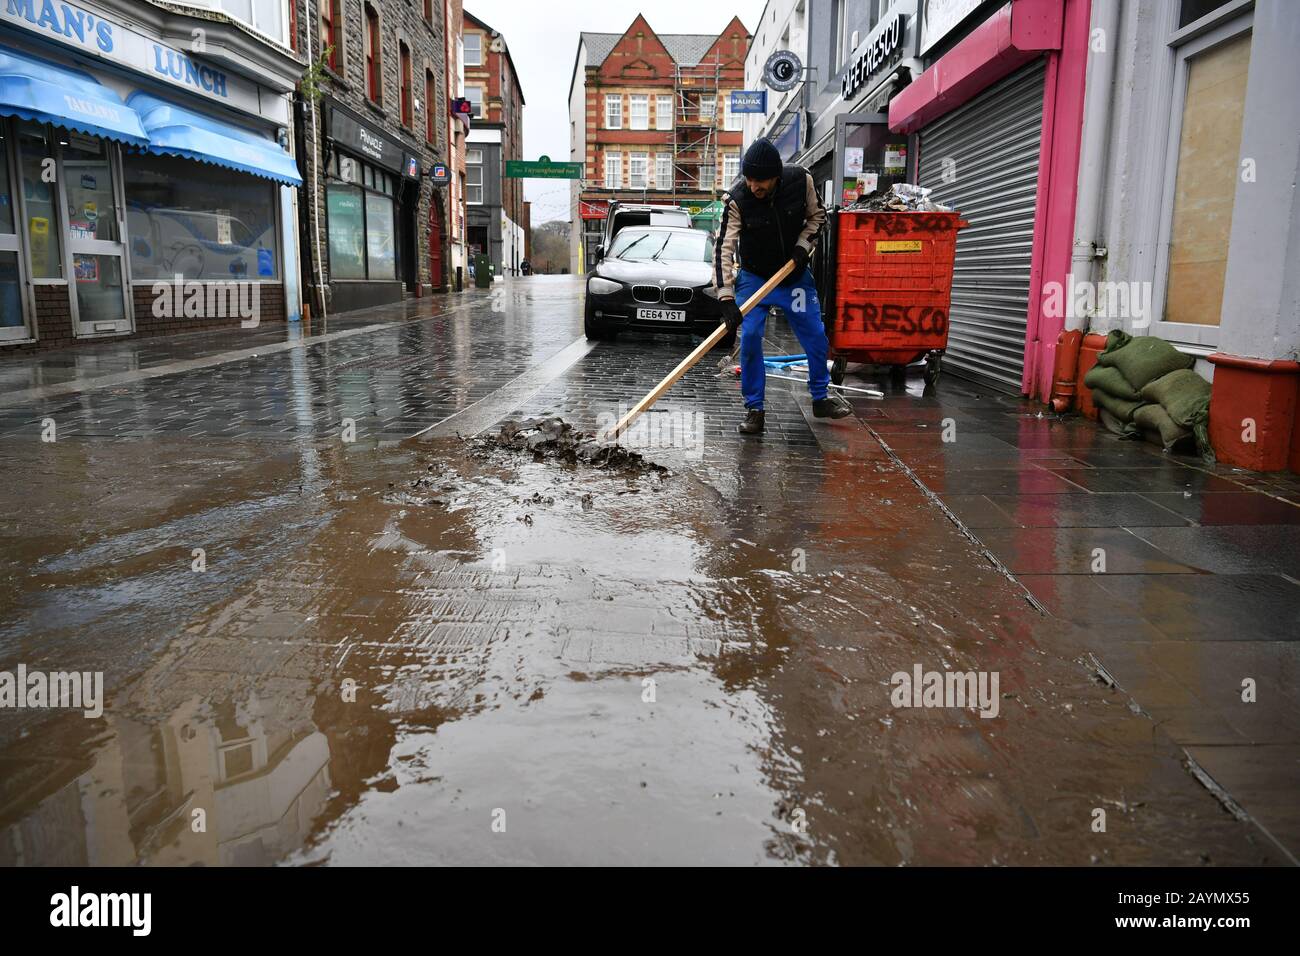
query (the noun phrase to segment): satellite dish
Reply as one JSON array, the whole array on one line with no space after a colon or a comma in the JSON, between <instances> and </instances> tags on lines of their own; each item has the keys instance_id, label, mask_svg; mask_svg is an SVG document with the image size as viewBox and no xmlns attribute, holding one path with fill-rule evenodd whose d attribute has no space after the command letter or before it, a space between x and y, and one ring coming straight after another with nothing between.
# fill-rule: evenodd
<instances>
[{"instance_id":1,"label":"satellite dish","mask_svg":"<svg viewBox=\"0 0 1300 956\"><path fill-rule=\"evenodd\" d=\"M779 92L784 92L792 89L800 82L803 72L802 62L794 52L787 50L779 50L770 55L764 66L763 81L769 88Z\"/></svg>"}]
</instances>

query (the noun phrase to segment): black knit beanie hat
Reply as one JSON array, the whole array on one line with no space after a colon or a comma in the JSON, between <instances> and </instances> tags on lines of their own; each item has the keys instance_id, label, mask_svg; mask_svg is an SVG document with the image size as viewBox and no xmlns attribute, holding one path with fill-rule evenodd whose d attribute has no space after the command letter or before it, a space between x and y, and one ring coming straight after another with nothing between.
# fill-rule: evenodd
<instances>
[{"instance_id":1,"label":"black knit beanie hat","mask_svg":"<svg viewBox=\"0 0 1300 956\"><path fill-rule=\"evenodd\" d=\"M780 176L783 168L783 164L779 151L767 138L759 138L752 143L744 155L742 166L742 172L745 177L760 180L768 180Z\"/></svg>"}]
</instances>

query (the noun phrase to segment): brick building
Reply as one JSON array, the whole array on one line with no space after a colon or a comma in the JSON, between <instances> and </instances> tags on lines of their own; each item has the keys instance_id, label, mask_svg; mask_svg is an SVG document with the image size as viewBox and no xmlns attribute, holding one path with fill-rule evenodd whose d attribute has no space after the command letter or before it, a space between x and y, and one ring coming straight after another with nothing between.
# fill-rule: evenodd
<instances>
[{"instance_id":1,"label":"brick building","mask_svg":"<svg viewBox=\"0 0 1300 956\"><path fill-rule=\"evenodd\" d=\"M233 0L88 0L59 4L13 0L0 8L0 355L297 316L299 302L295 196L300 177L288 148L293 144L292 93L305 64L293 47L290 0L266 0L253 6Z\"/></svg>"},{"instance_id":2,"label":"brick building","mask_svg":"<svg viewBox=\"0 0 1300 956\"><path fill-rule=\"evenodd\" d=\"M442 254L448 230L446 189L431 182L431 166L447 158L449 96L446 63L445 4L439 0L296 0L296 36L310 63L321 62L319 95L299 97L298 156L305 183L300 215L303 281L316 310L321 309L321 287L330 313L396 301L447 287L448 257Z\"/></svg>"},{"instance_id":3,"label":"brick building","mask_svg":"<svg viewBox=\"0 0 1300 956\"><path fill-rule=\"evenodd\" d=\"M520 262L526 258L529 229L528 207L523 198L523 180L505 178L505 161L522 159L522 111L526 101L504 35L465 10L462 37L464 94L473 106L472 127L466 141L466 234L470 255L483 251L490 256L496 275L517 275Z\"/></svg>"},{"instance_id":4,"label":"brick building","mask_svg":"<svg viewBox=\"0 0 1300 956\"><path fill-rule=\"evenodd\" d=\"M458 274L464 278L468 261L466 241L466 213L464 189L466 142L471 123L468 118L449 110L446 119L449 154L447 158L450 179L445 189L447 205L447 241L444 247L444 256L448 261L448 271L453 281ZM463 33L464 17L462 0L444 0L444 16L445 86L452 98L459 100L464 98Z\"/></svg>"},{"instance_id":5,"label":"brick building","mask_svg":"<svg viewBox=\"0 0 1300 956\"><path fill-rule=\"evenodd\" d=\"M729 92L743 88L745 60L752 36L737 16L717 35L657 34L640 13L623 34L583 32L580 36L570 89L571 161L585 163L585 178L572 186L572 221L582 227L570 230L571 269L579 274L594 265L599 235L610 200L679 204L705 214L718 193L738 177L742 141L742 116L731 114Z\"/></svg>"}]
</instances>

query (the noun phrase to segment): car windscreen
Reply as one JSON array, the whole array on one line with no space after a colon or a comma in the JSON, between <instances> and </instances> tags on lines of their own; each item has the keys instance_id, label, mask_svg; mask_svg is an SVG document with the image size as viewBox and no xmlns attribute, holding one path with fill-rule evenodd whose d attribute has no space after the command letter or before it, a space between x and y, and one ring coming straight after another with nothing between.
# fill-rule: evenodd
<instances>
[{"instance_id":1,"label":"car windscreen","mask_svg":"<svg viewBox=\"0 0 1300 956\"><path fill-rule=\"evenodd\" d=\"M628 228L619 232L610 251L610 256L628 261L674 261L707 262L712 261L713 241L710 235L701 231L670 232L633 228Z\"/></svg>"}]
</instances>

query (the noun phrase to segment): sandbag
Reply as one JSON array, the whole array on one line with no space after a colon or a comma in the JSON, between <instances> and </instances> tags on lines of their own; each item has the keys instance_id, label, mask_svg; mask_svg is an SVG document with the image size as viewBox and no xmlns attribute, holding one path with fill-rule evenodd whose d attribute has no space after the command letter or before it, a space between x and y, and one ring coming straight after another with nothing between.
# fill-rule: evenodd
<instances>
[{"instance_id":1,"label":"sandbag","mask_svg":"<svg viewBox=\"0 0 1300 956\"><path fill-rule=\"evenodd\" d=\"M1175 370L1191 368L1195 361L1192 356L1182 354L1166 341L1154 336L1141 336L1133 339L1126 344L1111 351L1103 351L1098 358L1098 364L1119 369L1127 381L1138 389Z\"/></svg>"},{"instance_id":2,"label":"sandbag","mask_svg":"<svg viewBox=\"0 0 1300 956\"><path fill-rule=\"evenodd\" d=\"M1100 389L1093 389L1092 394L1094 402L1098 407L1103 408L1122 422L1126 424L1132 422L1134 411L1144 403L1138 401L1132 401L1114 396Z\"/></svg>"},{"instance_id":3,"label":"sandbag","mask_svg":"<svg viewBox=\"0 0 1300 956\"><path fill-rule=\"evenodd\" d=\"M1099 406L1098 409L1100 421L1107 430L1121 437L1130 438L1137 434L1135 426L1120 420L1105 408Z\"/></svg>"},{"instance_id":4,"label":"sandbag","mask_svg":"<svg viewBox=\"0 0 1300 956\"><path fill-rule=\"evenodd\" d=\"M1132 386L1118 369L1097 364L1085 374L1084 383L1089 389L1100 389L1115 397L1135 401L1141 400L1143 396Z\"/></svg>"},{"instance_id":5,"label":"sandbag","mask_svg":"<svg viewBox=\"0 0 1300 956\"><path fill-rule=\"evenodd\" d=\"M1165 450L1170 450L1177 444L1192 437L1192 430L1175 422L1161 404L1143 404L1134 412L1133 423L1144 432L1154 432L1158 434L1159 442Z\"/></svg>"},{"instance_id":6,"label":"sandbag","mask_svg":"<svg viewBox=\"0 0 1300 956\"><path fill-rule=\"evenodd\" d=\"M1126 345L1133 340L1133 336L1125 332L1121 329L1116 329L1110 331L1107 335L1105 343L1100 354L1113 351Z\"/></svg>"},{"instance_id":7,"label":"sandbag","mask_svg":"<svg viewBox=\"0 0 1300 956\"><path fill-rule=\"evenodd\" d=\"M1180 369L1171 372L1149 383L1141 389L1140 399L1160 404L1173 422L1186 428L1191 428L1208 408L1212 385L1191 369Z\"/></svg>"}]
</instances>

